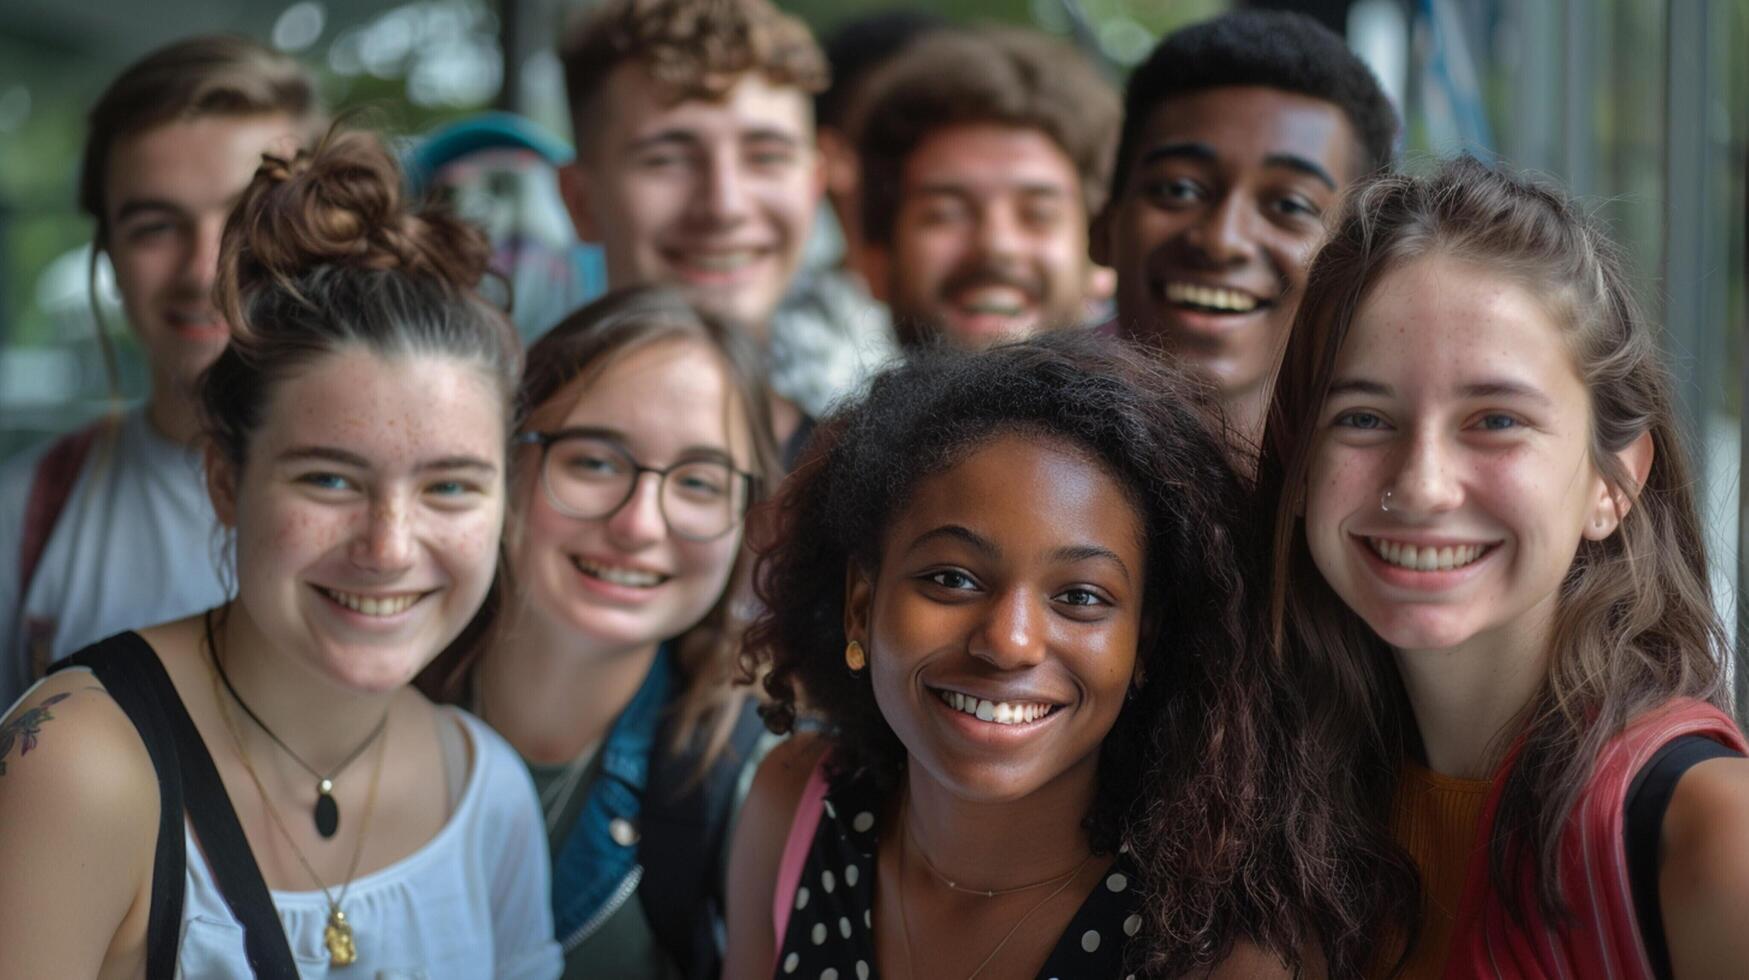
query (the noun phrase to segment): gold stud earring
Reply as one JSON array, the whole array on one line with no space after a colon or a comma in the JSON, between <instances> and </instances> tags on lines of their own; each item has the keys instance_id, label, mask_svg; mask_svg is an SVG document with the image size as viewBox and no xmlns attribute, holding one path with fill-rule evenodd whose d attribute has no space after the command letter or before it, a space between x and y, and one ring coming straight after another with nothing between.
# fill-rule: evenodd
<instances>
[{"instance_id":1,"label":"gold stud earring","mask_svg":"<svg viewBox=\"0 0 1749 980\"><path fill-rule=\"evenodd\" d=\"M860 672L866 665L866 656L862 645L857 641L851 639L846 646L844 656L847 665L852 673Z\"/></svg>"}]
</instances>

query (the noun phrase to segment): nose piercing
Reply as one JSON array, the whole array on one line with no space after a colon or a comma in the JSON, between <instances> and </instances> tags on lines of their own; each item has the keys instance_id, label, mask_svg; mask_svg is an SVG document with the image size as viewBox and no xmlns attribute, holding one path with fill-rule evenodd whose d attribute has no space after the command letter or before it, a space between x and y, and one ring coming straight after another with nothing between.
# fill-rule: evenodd
<instances>
[{"instance_id":1,"label":"nose piercing","mask_svg":"<svg viewBox=\"0 0 1749 980\"><path fill-rule=\"evenodd\" d=\"M1391 508L1390 504L1393 494L1392 489L1387 488L1382 492L1380 500L1380 508L1382 512L1391 513Z\"/></svg>"}]
</instances>

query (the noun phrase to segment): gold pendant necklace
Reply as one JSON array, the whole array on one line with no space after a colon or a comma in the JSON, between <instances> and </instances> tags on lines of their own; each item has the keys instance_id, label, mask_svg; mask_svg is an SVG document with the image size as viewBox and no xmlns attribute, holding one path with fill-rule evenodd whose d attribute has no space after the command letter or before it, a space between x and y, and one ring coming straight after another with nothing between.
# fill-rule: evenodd
<instances>
[{"instance_id":1,"label":"gold pendant necklace","mask_svg":"<svg viewBox=\"0 0 1749 980\"><path fill-rule=\"evenodd\" d=\"M221 695L217 651L209 645L213 669L212 683L215 702L247 773L257 789L269 817L301 865L322 892L329 906L329 915L324 929L323 940L329 954L331 967L344 967L356 962L358 954L354 932L341 907L356 871L375 804L387 739L375 738L378 745L366 802L360 824L359 833L339 898L335 898L290 835L264 785L255 770L240 735ZM379 727L379 733L388 720L386 711L384 721Z\"/></svg>"}]
</instances>

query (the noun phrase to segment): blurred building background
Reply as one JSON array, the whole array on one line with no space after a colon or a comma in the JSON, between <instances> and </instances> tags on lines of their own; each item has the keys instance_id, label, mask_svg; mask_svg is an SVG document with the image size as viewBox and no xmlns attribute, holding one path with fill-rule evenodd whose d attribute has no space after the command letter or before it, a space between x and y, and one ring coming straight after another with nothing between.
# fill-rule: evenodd
<instances>
[{"instance_id":1,"label":"blurred building background","mask_svg":"<svg viewBox=\"0 0 1749 980\"><path fill-rule=\"evenodd\" d=\"M1340 31L1375 68L1404 115L1407 167L1465 149L1552 174L1595 205L1633 257L1645 303L1663 323L1687 421L1701 460L1720 596L1731 622L1749 603L1738 603L1743 501L1738 478L1744 442L1746 225L1749 142L1749 2L1732 0L1281 0L1260 5L1303 10ZM330 106L371 106L370 120L410 146L432 129L495 107L520 113L564 142L569 136L559 64L551 49L562 19L590 0L92 0L7 0L0 4L0 457L104 410L110 392L95 345L97 322L87 283L90 226L73 205L85 109L118 68L164 42L194 32L231 31L269 40L318 71ZM953 20L1023 23L1071 37L1110 66L1114 79L1146 54L1159 34L1236 5L1222 0L930 0L929 7ZM122 349L122 397L139 394L145 379L100 265L96 308ZM876 0L784 0L783 4L823 32L846 18L892 4ZM520 192L479 173L475 208L486 221ZM556 200L538 188L514 206L536 210L549 235L569 234ZM531 297L523 292L517 305L537 319L569 296ZM577 269L571 286L587 289L593 272Z\"/></svg>"}]
</instances>

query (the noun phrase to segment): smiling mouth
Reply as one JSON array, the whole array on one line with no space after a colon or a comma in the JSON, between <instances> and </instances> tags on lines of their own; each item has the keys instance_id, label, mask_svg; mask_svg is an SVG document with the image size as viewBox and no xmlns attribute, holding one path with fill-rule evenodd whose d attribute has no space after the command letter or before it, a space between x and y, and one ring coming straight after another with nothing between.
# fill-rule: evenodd
<instances>
[{"instance_id":1,"label":"smiling mouth","mask_svg":"<svg viewBox=\"0 0 1749 980\"><path fill-rule=\"evenodd\" d=\"M1010 318L1017 318L1029 312L1030 304L1024 291L1008 286L987 286L960 291L953 299L954 308L963 315L972 316L986 315Z\"/></svg>"},{"instance_id":2,"label":"smiling mouth","mask_svg":"<svg viewBox=\"0 0 1749 980\"><path fill-rule=\"evenodd\" d=\"M1055 712L1061 706L1042 702L998 702L974 697L957 692L944 690L935 690L936 696L951 708L984 721L1002 725L1016 725L1029 723L1044 718Z\"/></svg>"},{"instance_id":3,"label":"smiling mouth","mask_svg":"<svg viewBox=\"0 0 1749 980\"><path fill-rule=\"evenodd\" d=\"M672 576L641 570L601 564L578 557L572 557L572 564L582 574L611 584L633 588L655 588L670 580Z\"/></svg>"},{"instance_id":4,"label":"smiling mouth","mask_svg":"<svg viewBox=\"0 0 1749 980\"><path fill-rule=\"evenodd\" d=\"M669 253L670 261L681 268L712 275L730 274L742 271L758 262L766 253L766 249L745 248L714 251L676 251Z\"/></svg>"},{"instance_id":5,"label":"smiling mouth","mask_svg":"<svg viewBox=\"0 0 1749 980\"><path fill-rule=\"evenodd\" d=\"M1165 284L1163 290L1164 299L1172 305L1193 312L1223 315L1247 314L1271 305L1268 301L1238 290L1173 281Z\"/></svg>"},{"instance_id":6,"label":"smiling mouth","mask_svg":"<svg viewBox=\"0 0 1749 980\"><path fill-rule=\"evenodd\" d=\"M376 596L350 593L316 585L317 590L332 601L348 609L366 616L379 617L392 617L405 611L433 592L417 592Z\"/></svg>"},{"instance_id":7,"label":"smiling mouth","mask_svg":"<svg viewBox=\"0 0 1749 980\"><path fill-rule=\"evenodd\" d=\"M1418 546L1376 537L1365 537L1365 542L1376 555L1388 564L1408 570L1426 572L1455 570L1473 564L1490 551L1495 545Z\"/></svg>"}]
</instances>

